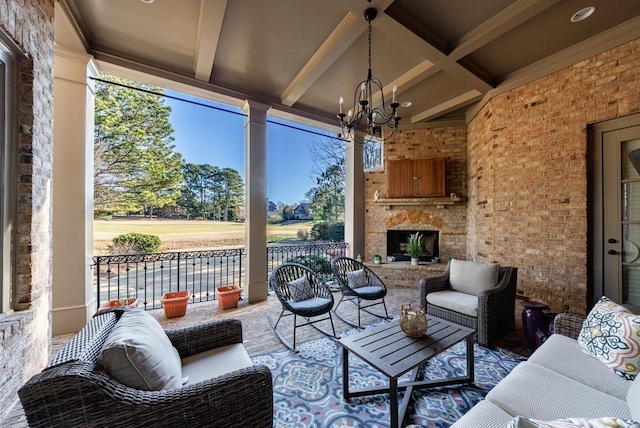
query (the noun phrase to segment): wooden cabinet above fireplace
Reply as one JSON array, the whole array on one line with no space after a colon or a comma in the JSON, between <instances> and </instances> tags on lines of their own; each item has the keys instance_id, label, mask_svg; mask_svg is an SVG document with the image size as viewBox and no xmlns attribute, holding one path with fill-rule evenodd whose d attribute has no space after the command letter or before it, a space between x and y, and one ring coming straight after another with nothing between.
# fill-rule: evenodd
<instances>
[{"instance_id":1,"label":"wooden cabinet above fireplace","mask_svg":"<svg viewBox=\"0 0 640 428\"><path fill-rule=\"evenodd\" d=\"M417 159L388 161L386 174L387 180L387 189L386 198L420 198L445 197L445 159L439 158L437 159Z\"/></svg>"}]
</instances>

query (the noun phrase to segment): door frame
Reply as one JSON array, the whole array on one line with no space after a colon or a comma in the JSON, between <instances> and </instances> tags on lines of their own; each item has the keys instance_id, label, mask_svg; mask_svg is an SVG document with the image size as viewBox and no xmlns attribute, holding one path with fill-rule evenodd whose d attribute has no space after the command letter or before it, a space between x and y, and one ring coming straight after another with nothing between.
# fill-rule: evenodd
<instances>
[{"instance_id":1,"label":"door frame","mask_svg":"<svg viewBox=\"0 0 640 428\"><path fill-rule=\"evenodd\" d=\"M604 195L603 182L604 178L603 163L604 135L609 132L616 131L640 125L640 113L635 114L588 125L587 175L588 175L587 186L587 252L588 256L587 271L587 295L588 301L586 307L590 308L605 293L604 280L604 258L605 254L604 235Z\"/></svg>"}]
</instances>

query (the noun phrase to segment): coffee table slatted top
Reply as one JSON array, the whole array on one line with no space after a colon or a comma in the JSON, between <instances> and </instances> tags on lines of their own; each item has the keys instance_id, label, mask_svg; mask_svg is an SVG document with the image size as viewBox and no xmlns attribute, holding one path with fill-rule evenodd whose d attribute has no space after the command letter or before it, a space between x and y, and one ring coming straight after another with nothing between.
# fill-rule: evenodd
<instances>
[{"instance_id":1,"label":"coffee table slatted top","mask_svg":"<svg viewBox=\"0 0 640 428\"><path fill-rule=\"evenodd\" d=\"M422 337L414 338L406 335L401 329L397 320L385 324L376 328L372 331L367 330L341 339L338 341L354 354L364 359L376 369L390 378L397 378L420 364L468 337L474 334L475 330L446 321L436 317L428 316L428 330Z\"/></svg>"}]
</instances>

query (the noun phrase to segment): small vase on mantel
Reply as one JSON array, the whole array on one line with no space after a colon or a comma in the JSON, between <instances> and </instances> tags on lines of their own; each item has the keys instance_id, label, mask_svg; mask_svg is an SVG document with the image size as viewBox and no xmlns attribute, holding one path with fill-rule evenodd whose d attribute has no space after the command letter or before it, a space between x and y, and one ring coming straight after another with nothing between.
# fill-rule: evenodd
<instances>
[{"instance_id":1,"label":"small vase on mantel","mask_svg":"<svg viewBox=\"0 0 640 428\"><path fill-rule=\"evenodd\" d=\"M420 263L418 263L419 259L417 258L411 258L411 264L412 266L416 266Z\"/></svg>"}]
</instances>

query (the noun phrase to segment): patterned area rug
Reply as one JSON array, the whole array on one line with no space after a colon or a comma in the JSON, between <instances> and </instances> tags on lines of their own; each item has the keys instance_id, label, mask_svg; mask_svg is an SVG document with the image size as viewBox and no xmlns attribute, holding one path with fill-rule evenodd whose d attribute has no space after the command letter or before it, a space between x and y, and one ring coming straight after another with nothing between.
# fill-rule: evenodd
<instances>
[{"instance_id":1,"label":"patterned area rug","mask_svg":"<svg viewBox=\"0 0 640 428\"><path fill-rule=\"evenodd\" d=\"M342 369L341 358L342 348L334 339L322 338L298 345L299 354L286 350L253 357L254 363L267 365L271 370L274 382L274 427L291 427L365 427L370 428L389 427L389 394L353 398L349 404L342 398ZM480 400L524 358L513 353L496 348L490 349L474 344L475 364L475 386L469 386L436 388L429 390L415 391L402 426L414 424L424 427L449 427ZM423 377L444 378L464 375L466 364L466 346L464 341L437 356L425 367ZM384 376L358 358L350 354L351 389L376 386L386 386L388 382ZM350 330L341 336L353 334L358 330Z\"/></svg>"}]
</instances>

